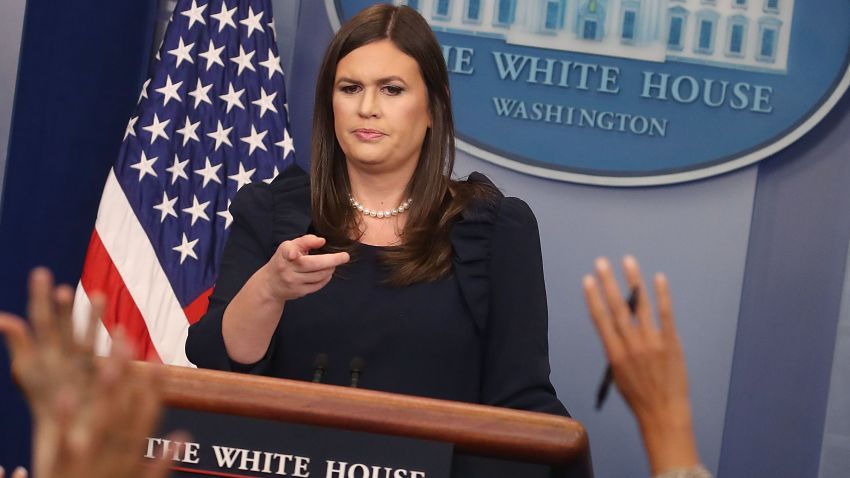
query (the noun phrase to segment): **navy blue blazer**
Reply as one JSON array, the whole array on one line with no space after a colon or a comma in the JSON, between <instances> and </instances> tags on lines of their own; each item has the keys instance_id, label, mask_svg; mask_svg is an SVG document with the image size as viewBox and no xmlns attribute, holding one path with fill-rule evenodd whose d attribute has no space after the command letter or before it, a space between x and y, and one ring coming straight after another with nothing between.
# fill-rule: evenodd
<instances>
[{"instance_id":1,"label":"navy blue blazer","mask_svg":"<svg viewBox=\"0 0 850 478\"><path fill-rule=\"evenodd\" d=\"M287 303L266 355L256 364L238 364L228 358L220 328L225 307L250 277L268 261L280 243L308 233L311 224L309 176L294 165L272 182L246 185L238 193L231 207L232 227L222 258L220 271L205 317L190 327L186 347L187 356L198 367L246 372L309 381L315 356L321 352L331 357L325 383L348 384L350 360L358 355L367 363L360 384L364 388L567 415L549 380L547 306L537 221L524 201L499 195L495 201L475 201L451 228L454 273L441 281L398 288L380 283L384 272L374 258L378 248L363 246L352 264L342 267L328 285L318 292ZM474 172L467 180L489 182L485 176Z\"/></svg>"}]
</instances>

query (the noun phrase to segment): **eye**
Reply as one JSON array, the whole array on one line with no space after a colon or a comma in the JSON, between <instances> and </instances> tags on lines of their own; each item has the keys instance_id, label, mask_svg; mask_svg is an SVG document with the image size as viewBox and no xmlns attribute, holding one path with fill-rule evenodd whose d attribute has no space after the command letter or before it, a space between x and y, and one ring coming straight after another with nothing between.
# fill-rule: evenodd
<instances>
[{"instance_id":1,"label":"eye","mask_svg":"<svg viewBox=\"0 0 850 478\"><path fill-rule=\"evenodd\" d=\"M357 93L360 89L360 85L352 84L349 84L345 85L341 85L338 90L345 94L353 94Z\"/></svg>"},{"instance_id":2,"label":"eye","mask_svg":"<svg viewBox=\"0 0 850 478\"><path fill-rule=\"evenodd\" d=\"M396 96L400 94L404 91L404 88L399 86L393 85L385 85L382 89L384 92L390 96Z\"/></svg>"}]
</instances>

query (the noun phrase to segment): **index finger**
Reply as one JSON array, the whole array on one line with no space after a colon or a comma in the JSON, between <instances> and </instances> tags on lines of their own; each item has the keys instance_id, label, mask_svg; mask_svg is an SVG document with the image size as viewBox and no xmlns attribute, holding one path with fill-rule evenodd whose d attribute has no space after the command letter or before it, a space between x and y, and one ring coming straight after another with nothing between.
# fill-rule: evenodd
<instances>
[{"instance_id":1,"label":"index finger","mask_svg":"<svg viewBox=\"0 0 850 478\"><path fill-rule=\"evenodd\" d=\"M291 240L290 242L297 246L302 253L307 254L311 250L318 249L324 246L326 242L324 238L317 236L313 234L307 234Z\"/></svg>"},{"instance_id":2,"label":"index finger","mask_svg":"<svg viewBox=\"0 0 850 478\"><path fill-rule=\"evenodd\" d=\"M308 255L311 250L319 249L325 245L326 240L313 234L308 234L283 242L278 246L278 250L287 261L294 261L304 255Z\"/></svg>"},{"instance_id":3,"label":"index finger","mask_svg":"<svg viewBox=\"0 0 850 478\"><path fill-rule=\"evenodd\" d=\"M346 252L340 252L338 253L319 254L299 256L294 262L297 266L299 272L314 272L334 268L349 261L351 256Z\"/></svg>"},{"instance_id":4,"label":"index finger","mask_svg":"<svg viewBox=\"0 0 850 478\"><path fill-rule=\"evenodd\" d=\"M591 275L585 275L583 279L583 286L586 303L592 319L608 356L609 360L619 355L622 348L621 340L613 325L611 317L607 307L603 301L596 281Z\"/></svg>"},{"instance_id":5,"label":"index finger","mask_svg":"<svg viewBox=\"0 0 850 478\"><path fill-rule=\"evenodd\" d=\"M622 295L618 284L615 278L612 266L606 257L600 257L595 260L595 272L608 307L615 319L619 321L631 317L631 312Z\"/></svg>"}]
</instances>

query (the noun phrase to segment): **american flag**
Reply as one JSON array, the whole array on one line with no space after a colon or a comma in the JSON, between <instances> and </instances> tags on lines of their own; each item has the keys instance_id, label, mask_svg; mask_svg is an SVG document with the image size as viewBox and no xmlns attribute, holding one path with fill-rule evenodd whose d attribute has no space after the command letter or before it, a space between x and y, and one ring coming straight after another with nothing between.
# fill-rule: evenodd
<instances>
[{"instance_id":1,"label":"american flag","mask_svg":"<svg viewBox=\"0 0 850 478\"><path fill-rule=\"evenodd\" d=\"M118 159L108 175L77 293L75 307L75 326L82 329L90 305L88 292L101 291L107 295L108 307L101 321L103 329L98 335L98 351L105 354L111 342L109 335L121 326L136 346L139 359L189 366L184 349L188 327L206 311L207 299L219 271L219 261L232 219L228 207L237 190L246 184L260 180L268 182L294 161L293 144L288 128L284 78L277 49L270 0L178 0L148 80L144 83L136 109L127 126Z\"/></svg>"}]
</instances>

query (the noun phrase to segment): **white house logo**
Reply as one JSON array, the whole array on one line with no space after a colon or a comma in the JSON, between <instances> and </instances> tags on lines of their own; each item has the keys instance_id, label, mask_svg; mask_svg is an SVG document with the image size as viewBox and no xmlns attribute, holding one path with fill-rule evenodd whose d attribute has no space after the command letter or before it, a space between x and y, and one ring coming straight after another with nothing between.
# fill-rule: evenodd
<instances>
[{"instance_id":1,"label":"white house logo","mask_svg":"<svg viewBox=\"0 0 850 478\"><path fill-rule=\"evenodd\" d=\"M440 40L451 77L459 147L480 158L530 174L582 183L628 186L674 183L707 177L751 164L780 150L807 132L827 114L850 84L850 1L826 0L806 3L793 0L394 0L418 10L427 19ZM329 16L335 28L373 0L326 0Z\"/></svg>"}]
</instances>

